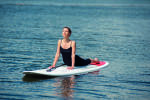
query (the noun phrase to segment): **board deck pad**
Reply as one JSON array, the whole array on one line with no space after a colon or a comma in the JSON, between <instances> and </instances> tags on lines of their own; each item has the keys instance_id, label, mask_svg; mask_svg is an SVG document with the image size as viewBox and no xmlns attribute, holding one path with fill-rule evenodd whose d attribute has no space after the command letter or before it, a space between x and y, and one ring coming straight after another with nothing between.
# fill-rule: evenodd
<instances>
[{"instance_id":1,"label":"board deck pad","mask_svg":"<svg viewBox=\"0 0 150 100\"><path fill-rule=\"evenodd\" d=\"M52 71L46 71L49 69L43 69L31 71L24 71L23 74L38 75L54 76L60 76L73 75L77 75L84 74L90 72L96 71L100 69L101 68L106 67L109 63L106 61L101 61L98 63L92 63L88 65L84 66L75 66L75 68L71 70L66 68L68 67L67 65L63 65L59 67L58 67Z\"/></svg>"}]
</instances>

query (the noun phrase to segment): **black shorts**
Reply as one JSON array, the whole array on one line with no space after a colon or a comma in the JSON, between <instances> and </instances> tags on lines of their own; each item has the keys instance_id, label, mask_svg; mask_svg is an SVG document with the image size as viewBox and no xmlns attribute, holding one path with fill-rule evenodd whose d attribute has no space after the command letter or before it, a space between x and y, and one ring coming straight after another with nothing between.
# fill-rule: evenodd
<instances>
[{"instance_id":1,"label":"black shorts","mask_svg":"<svg viewBox=\"0 0 150 100\"><path fill-rule=\"evenodd\" d=\"M75 66L83 66L87 65L91 63L91 60L89 59L84 59L80 57L77 55L75 57Z\"/></svg>"}]
</instances>

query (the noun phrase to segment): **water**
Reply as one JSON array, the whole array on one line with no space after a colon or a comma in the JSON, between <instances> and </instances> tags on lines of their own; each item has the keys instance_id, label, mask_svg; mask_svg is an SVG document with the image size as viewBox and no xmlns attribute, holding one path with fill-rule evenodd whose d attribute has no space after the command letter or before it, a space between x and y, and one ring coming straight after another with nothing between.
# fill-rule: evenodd
<instances>
[{"instance_id":1,"label":"water","mask_svg":"<svg viewBox=\"0 0 150 100\"><path fill-rule=\"evenodd\" d=\"M96 1L86 0L79 1L71 0L52 0L50 1L46 0L42 1L42 0L37 1L33 0L12 0L0 0L0 99L20 99L45 100L49 99L58 100L97 100L101 99L107 100L111 99L128 100L149 100L150 96L150 27L150 4L149 0L128 0L124 1L118 0L110 0L109 2L104 0L94 0ZM77 45L77 54L85 58L92 57L98 57L99 59L109 61L110 65L102 70L78 76L44 78L38 77L27 77L22 74L23 71L28 70L33 70L47 68L53 61L56 50L57 40L62 38L61 31L64 26L68 26L72 28L73 33L71 39L76 41ZM62 57L57 64L58 65L62 63Z\"/></svg>"}]
</instances>

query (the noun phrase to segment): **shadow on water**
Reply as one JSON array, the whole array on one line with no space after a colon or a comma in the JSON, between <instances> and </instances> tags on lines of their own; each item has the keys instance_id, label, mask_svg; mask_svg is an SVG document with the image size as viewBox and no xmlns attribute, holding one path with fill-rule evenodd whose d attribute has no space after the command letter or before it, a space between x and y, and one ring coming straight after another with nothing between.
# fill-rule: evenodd
<instances>
[{"instance_id":1,"label":"shadow on water","mask_svg":"<svg viewBox=\"0 0 150 100\"><path fill-rule=\"evenodd\" d=\"M57 78L53 76L39 75L26 75L21 79L25 82L35 82L43 80Z\"/></svg>"},{"instance_id":2,"label":"shadow on water","mask_svg":"<svg viewBox=\"0 0 150 100\"><path fill-rule=\"evenodd\" d=\"M43 80L52 79L57 77L55 76L51 76L41 75L27 74L24 76L23 75L22 81L27 82L37 82ZM93 74L94 76L94 74L97 75L99 74L100 70L92 72L90 72L82 75L90 74ZM77 79L78 78L82 76L81 75L75 75Z\"/></svg>"}]
</instances>

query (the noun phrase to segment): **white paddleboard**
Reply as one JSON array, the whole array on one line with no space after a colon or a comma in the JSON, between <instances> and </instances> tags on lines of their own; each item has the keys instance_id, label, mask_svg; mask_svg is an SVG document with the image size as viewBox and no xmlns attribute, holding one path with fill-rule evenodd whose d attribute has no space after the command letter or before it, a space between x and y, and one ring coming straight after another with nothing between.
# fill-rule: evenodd
<instances>
[{"instance_id":1,"label":"white paddleboard","mask_svg":"<svg viewBox=\"0 0 150 100\"><path fill-rule=\"evenodd\" d=\"M106 61L100 61L100 64L95 64L93 63L86 66L80 66L82 67L78 66L76 67L75 65L75 68L71 70L66 68L69 67L67 65L63 65L59 67L58 67L52 71L47 71L47 69L43 69L31 71L24 71L23 74L38 75L54 76L62 76L73 75L77 75L84 74L90 72L96 71L100 69L101 68L106 67L109 63Z\"/></svg>"}]
</instances>

